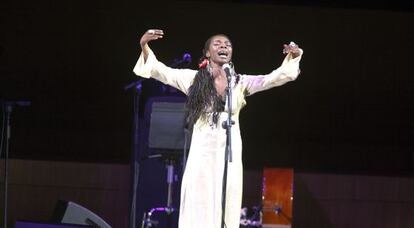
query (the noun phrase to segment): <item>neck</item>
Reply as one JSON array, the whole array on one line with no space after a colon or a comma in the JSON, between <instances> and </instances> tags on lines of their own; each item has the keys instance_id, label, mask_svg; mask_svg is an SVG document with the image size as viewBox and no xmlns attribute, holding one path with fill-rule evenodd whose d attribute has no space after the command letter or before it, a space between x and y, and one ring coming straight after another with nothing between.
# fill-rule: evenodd
<instances>
[{"instance_id":1,"label":"neck","mask_svg":"<svg viewBox=\"0 0 414 228\"><path fill-rule=\"evenodd\" d=\"M222 66L223 64L218 63L214 62L210 62L210 64L213 69L222 68Z\"/></svg>"}]
</instances>

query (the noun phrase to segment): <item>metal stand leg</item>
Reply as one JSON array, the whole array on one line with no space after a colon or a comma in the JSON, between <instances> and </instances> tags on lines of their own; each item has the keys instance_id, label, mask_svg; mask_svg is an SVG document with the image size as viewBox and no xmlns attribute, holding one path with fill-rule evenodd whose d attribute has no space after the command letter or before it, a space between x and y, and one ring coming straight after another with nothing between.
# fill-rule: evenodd
<instances>
[{"instance_id":1,"label":"metal stand leg","mask_svg":"<svg viewBox=\"0 0 414 228\"><path fill-rule=\"evenodd\" d=\"M172 207L173 200L172 199L173 188L174 176L174 160L172 159L167 159L167 186L168 184L167 206L165 207L161 207L151 208L148 212L144 213L142 223L142 228L146 228L155 227L157 226L159 222L155 220L151 220L151 216L155 213L166 213L169 217L176 209ZM169 220L168 224L169 228L171 226L171 222Z\"/></svg>"}]
</instances>

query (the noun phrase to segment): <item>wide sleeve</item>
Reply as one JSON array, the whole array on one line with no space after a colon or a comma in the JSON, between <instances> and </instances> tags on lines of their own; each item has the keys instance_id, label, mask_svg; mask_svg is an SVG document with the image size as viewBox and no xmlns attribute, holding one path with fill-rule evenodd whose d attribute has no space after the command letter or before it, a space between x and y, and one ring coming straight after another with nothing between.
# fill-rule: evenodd
<instances>
[{"instance_id":1,"label":"wide sleeve","mask_svg":"<svg viewBox=\"0 0 414 228\"><path fill-rule=\"evenodd\" d=\"M241 75L240 80L245 89L245 95L251 95L257 92L263 91L277 86L280 86L288 82L296 79L300 72L299 65L303 52L300 48L300 55L295 58L294 59L291 53L286 56L281 66L269 74L265 75L259 75L255 76L251 75Z\"/></svg>"},{"instance_id":2,"label":"wide sleeve","mask_svg":"<svg viewBox=\"0 0 414 228\"><path fill-rule=\"evenodd\" d=\"M149 54L145 62L142 52L133 70L136 75L146 78L150 78L151 77L162 82L163 83L171 86L176 88L186 94L188 94L188 90L191 85L194 78L197 72L197 71L189 69L175 69L167 66L161 62L158 61L154 53L149 48Z\"/></svg>"}]
</instances>

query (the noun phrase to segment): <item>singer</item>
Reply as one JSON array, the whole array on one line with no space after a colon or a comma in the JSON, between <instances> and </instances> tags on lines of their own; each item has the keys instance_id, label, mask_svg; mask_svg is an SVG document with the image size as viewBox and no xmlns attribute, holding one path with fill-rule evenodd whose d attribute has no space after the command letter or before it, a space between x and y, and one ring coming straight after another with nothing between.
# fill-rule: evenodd
<instances>
[{"instance_id":1,"label":"singer","mask_svg":"<svg viewBox=\"0 0 414 228\"><path fill-rule=\"evenodd\" d=\"M192 130L192 140L189 154L182 182L179 222L179 228L219 228L221 224L221 205L223 172L225 159L226 132L221 123L227 119L228 112L225 107L225 101L227 81L226 73L222 68L224 64L234 66L231 62L233 50L232 43L226 35L214 35L206 41L199 64L199 70L183 69L173 69L159 62L147 43L164 37L163 30L151 29L143 34L140 41L142 52L133 70L136 75L147 78L151 77L180 90L188 96L186 107L186 122L188 128ZM245 97L264 90L279 86L296 79L300 72L299 65L303 52L297 45L292 42L288 45L284 45L283 52L286 56L281 66L276 69L269 74L252 76L252 75L235 74L234 68L230 70L231 74L232 106L232 119L235 123L232 128L232 161L228 165L225 217L225 228L238 228L240 223L240 215L242 196L242 143L238 119L240 111L246 104Z\"/></svg>"}]
</instances>

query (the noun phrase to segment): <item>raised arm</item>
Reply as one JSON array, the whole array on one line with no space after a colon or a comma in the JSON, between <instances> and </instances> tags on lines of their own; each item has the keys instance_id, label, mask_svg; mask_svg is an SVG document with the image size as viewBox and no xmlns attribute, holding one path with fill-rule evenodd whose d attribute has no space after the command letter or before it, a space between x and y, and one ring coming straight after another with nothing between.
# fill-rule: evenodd
<instances>
[{"instance_id":1,"label":"raised arm","mask_svg":"<svg viewBox=\"0 0 414 228\"><path fill-rule=\"evenodd\" d=\"M164 34L163 30L157 29L150 29L144 33L140 40L140 44L144 60L145 63L147 59L150 52L150 48L149 47L148 42L162 38L163 38Z\"/></svg>"},{"instance_id":2,"label":"raised arm","mask_svg":"<svg viewBox=\"0 0 414 228\"><path fill-rule=\"evenodd\" d=\"M281 66L269 74L265 75L252 76L250 75L241 75L241 82L245 88L246 95L251 95L257 92L263 91L277 86L280 86L288 82L296 79L300 72L299 65L303 52L297 45L292 42L288 45L284 45L283 53L287 54Z\"/></svg>"},{"instance_id":3,"label":"raised arm","mask_svg":"<svg viewBox=\"0 0 414 228\"><path fill-rule=\"evenodd\" d=\"M180 90L184 93L187 94L193 80L195 76L196 72L195 70L185 69L173 69L158 61L153 52L150 48L148 42L162 38L164 35L164 31L157 29L149 29L141 38L140 43L142 51L138 60L133 70L136 75L146 78L150 78L151 77L164 83L165 84L172 86Z\"/></svg>"}]
</instances>

